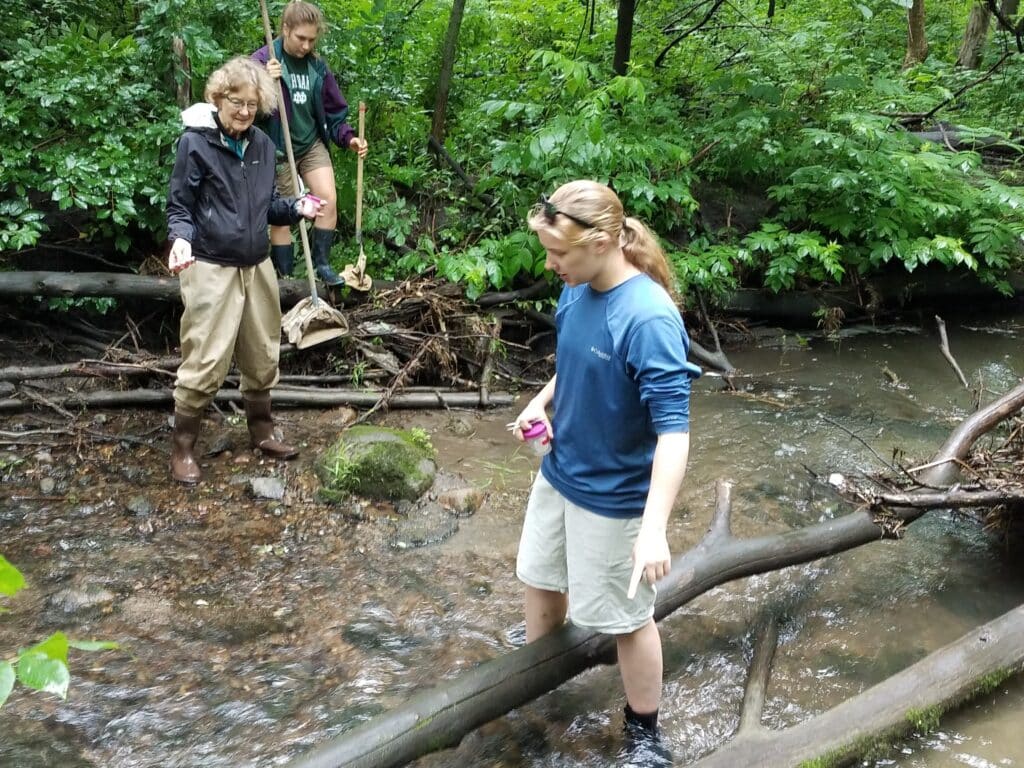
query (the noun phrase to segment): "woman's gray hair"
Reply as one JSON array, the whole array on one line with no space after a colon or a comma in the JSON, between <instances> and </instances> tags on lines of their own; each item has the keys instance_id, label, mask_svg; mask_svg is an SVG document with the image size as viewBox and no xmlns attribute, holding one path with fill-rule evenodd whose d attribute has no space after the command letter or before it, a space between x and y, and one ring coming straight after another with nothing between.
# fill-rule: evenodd
<instances>
[{"instance_id":1,"label":"woman's gray hair","mask_svg":"<svg viewBox=\"0 0 1024 768\"><path fill-rule=\"evenodd\" d=\"M264 66L247 57L240 56L230 60L210 75L207 81L204 94L205 101L215 103L247 86L253 86L257 94L258 113L265 115L269 114L277 108L277 93L273 81Z\"/></svg>"}]
</instances>

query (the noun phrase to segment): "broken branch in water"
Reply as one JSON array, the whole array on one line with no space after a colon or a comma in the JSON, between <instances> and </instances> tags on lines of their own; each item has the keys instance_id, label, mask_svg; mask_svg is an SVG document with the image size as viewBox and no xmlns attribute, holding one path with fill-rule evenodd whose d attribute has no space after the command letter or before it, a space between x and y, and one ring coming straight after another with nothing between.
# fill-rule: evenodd
<instances>
[{"instance_id":1,"label":"broken branch in water","mask_svg":"<svg viewBox=\"0 0 1024 768\"><path fill-rule=\"evenodd\" d=\"M970 387L960 367L950 351L946 329L945 322L940 316L936 315L935 318L937 324L940 337L940 350L955 372L959 380L964 387L969 390Z\"/></svg>"}]
</instances>

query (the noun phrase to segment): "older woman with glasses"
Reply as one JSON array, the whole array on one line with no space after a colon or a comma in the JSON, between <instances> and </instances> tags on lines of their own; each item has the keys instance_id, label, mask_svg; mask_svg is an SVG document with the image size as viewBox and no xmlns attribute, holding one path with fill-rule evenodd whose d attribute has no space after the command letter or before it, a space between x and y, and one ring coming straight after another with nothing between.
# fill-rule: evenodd
<instances>
[{"instance_id":1,"label":"older woman with glasses","mask_svg":"<svg viewBox=\"0 0 1024 768\"><path fill-rule=\"evenodd\" d=\"M592 181L573 181L542 198L527 220L546 252L546 266L566 283L556 310L556 373L515 419L515 436L523 440L523 430L540 421L547 430L552 450L544 457L529 499L517 559L517 575L525 584L526 640L531 641L561 626L567 617L576 625L616 636L619 666L625 693L626 764L672 765L657 728L663 667L660 637L653 615L656 593L654 583L671 568L666 526L685 472L689 448L689 398L691 383L701 370L687 361L689 341L680 313L672 297L669 266L653 234L639 221L624 215L622 204L610 188Z\"/></svg>"},{"instance_id":2,"label":"older woman with glasses","mask_svg":"<svg viewBox=\"0 0 1024 768\"><path fill-rule=\"evenodd\" d=\"M206 80L205 102L194 105L182 113L185 131L180 139L170 183L167 210L170 250L168 267L179 276L184 308L180 328L182 362L178 369L174 392L175 412L170 467L174 480L195 485L202 477L194 452L203 413L223 383L234 356L240 373L240 382L252 445L270 458L293 458L299 451L275 435L269 390L278 382L281 311L277 279L268 257L268 224L287 225L319 215L319 202L309 198L279 197L275 185L275 146L268 136L252 126L257 114L266 114L276 105L273 82L263 67L241 56L226 63Z\"/></svg>"}]
</instances>

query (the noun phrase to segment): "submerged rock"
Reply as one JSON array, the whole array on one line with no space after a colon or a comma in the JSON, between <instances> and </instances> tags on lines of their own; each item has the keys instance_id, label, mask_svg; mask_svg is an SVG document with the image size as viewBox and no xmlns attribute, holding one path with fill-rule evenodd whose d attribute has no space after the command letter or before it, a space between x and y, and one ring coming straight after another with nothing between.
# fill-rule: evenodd
<instances>
[{"instance_id":1,"label":"submerged rock","mask_svg":"<svg viewBox=\"0 0 1024 768\"><path fill-rule=\"evenodd\" d=\"M207 457L213 457L231 451L235 451L235 443L232 434L227 431L222 431L215 435L209 443L206 451L203 455Z\"/></svg>"},{"instance_id":2,"label":"submerged rock","mask_svg":"<svg viewBox=\"0 0 1024 768\"><path fill-rule=\"evenodd\" d=\"M152 514L154 510L154 505L145 497L140 495L134 497L127 502L126 507L126 511L130 514L136 516L144 517Z\"/></svg>"},{"instance_id":3,"label":"submerged rock","mask_svg":"<svg viewBox=\"0 0 1024 768\"><path fill-rule=\"evenodd\" d=\"M126 480L133 483L141 482L147 479L151 473L148 469L137 465L124 465L119 468L120 475Z\"/></svg>"},{"instance_id":4,"label":"submerged rock","mask_svg":"<svg viewBox=\"0 0 1024 768\"><path fill-rule=\"evenodd\" d=\"M458 520L437 503L428 502L415 509L397 524L395 533L392 539L392 546L398 549L412 549L442 542L453 536L459 529Z\"/></svg>"},{"instance_id":5,"label":"submerged rock","mask_svg":"<svg viewBox=\"0 0 1024 768\"><path fill-rule=\"evenodd\" d=\"M483 490L469 485L466 480L459 475L445 472L439 472L431 489L430 496L449 512L459 517L469 517L475 514L481 507L486 497Z\"/></svg>"},{"instance_id":6,"label":"submerged rock","mask_svg":"<svg viewBox=\"0 0 1024 768\"><path fill-rule=\"evenodd\" d=\"M174 607L170 600L155 592L144 591L129 597L120 608L122 618L138 630L148 633L167 628L173 626L175 619Z\"/></svg>"},{"instance_id":7,"label":"submerged rock","mask_svg":"<svg viewBox=\"0 0 1024 768\"><path fill-rule=\"evenodd\" d=\"M285 485L279 478L273 477L257 477L251 479L249 483L251 493L257 498L273 500L278 501L283 499L285 494Z\"/></svg>"},{"instance_id":8,"label":"submerged rock","mask_svg":"<svg viewBox=\"0 0 1024 768\"><path fill-rule=\"evenodd\" d=\"M485 497L484 493L480 489L466 487L464 488L452 489L438 493L437 500L440 505L453 514L459 517L470 517L480 509Z\"/></svg>"},{"instance_id":9,"label":"submerged rock","mask_svg":"<svg viewBox=\"0 0 1024 768\"><path fill-rule=\"evenodd\" d=\"M85 583L70 586L60 590L52 595L48 600L49 605L66 613L75 613L85 610L99 607L114 601L116 596L101 585L93 583Z\"/></svg>"}]
</instances>

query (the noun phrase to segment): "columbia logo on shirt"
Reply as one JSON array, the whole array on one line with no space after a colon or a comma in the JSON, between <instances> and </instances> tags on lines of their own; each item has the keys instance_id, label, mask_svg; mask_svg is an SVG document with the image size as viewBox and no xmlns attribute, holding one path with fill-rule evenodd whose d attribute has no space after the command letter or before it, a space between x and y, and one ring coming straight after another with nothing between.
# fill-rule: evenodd
<instances>
[{"instance_id":1,"label":"columbia logo on shirt","mask_svg":"<svg viewBox=\"0 0 1024 768\"><path fill-rule=\"evenodd\" d=\"M598 357L603 360L608 361L611 359L611 355L596 348L593 345L590 349L591 352Z\"/></svg>"}]
</instances>

